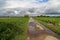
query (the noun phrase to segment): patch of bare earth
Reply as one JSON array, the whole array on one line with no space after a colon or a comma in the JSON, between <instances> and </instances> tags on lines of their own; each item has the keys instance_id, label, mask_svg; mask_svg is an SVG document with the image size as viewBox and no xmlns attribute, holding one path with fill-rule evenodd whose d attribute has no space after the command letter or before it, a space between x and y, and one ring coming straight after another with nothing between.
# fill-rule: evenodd
<instances>
[{"instance_id":1,"label":"patch of bare earth","mask_svg":"<svg viewBox=\"0 0 60 40\"><path fill-rule=\"evenodd\" d=\"M53 32L52 32L46 28L40 25L38 25L38 24L34 22L30 22L29 25L27 32L27 35L26 40L60 40L60 36L59 36Z\"/></svg>"}]
</instances>

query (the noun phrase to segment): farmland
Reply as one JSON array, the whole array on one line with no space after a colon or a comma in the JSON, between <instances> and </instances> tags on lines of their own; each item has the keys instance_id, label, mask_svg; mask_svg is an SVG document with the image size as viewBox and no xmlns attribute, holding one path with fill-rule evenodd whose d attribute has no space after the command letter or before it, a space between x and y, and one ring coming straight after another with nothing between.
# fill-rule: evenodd
<instances>
[{"instance_id":1,"label":"farmland","mask_svg":"<svg viewBox=\"0 0 60 40\"><path fill-rule=\"evenodd\" d=\"M27 26L29 18L30 17L8 17L10 18L6 17L4 18L0 18L0 40L24 40L26 35Z\"/></svg>"},{"instance_id":2,"label":"farmland","mask_svg":"<svg viewBox=\"0 0 60 40\"><path fill-rule=\"evenodd\" d=\"M45 26L51 30L59 35L60 35L60 17L34 17L34 19Z\"/></svg>"}]
</instances>

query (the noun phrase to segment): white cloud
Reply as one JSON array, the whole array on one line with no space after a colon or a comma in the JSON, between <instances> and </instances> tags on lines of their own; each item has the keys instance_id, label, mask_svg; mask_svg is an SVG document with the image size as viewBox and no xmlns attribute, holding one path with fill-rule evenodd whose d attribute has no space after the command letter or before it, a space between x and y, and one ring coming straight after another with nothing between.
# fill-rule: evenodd
<instances>
[{"instance_id":1,"label":"white cloud","mask_svg":"<svg viewBox=\"0 0 60 40\"><path fill-rule=\"evenodd\" d=\"M12 8L19 7L23 7L24 5L24 8L27 4L28 3L17 1L6 1L6 3L5 7L8 8Z\"/></svg>"},{"instance_id":2,"label":"white cloud","mask_svg":"<svg viewBox=\"0 0 60 40\"><path fill-rule=\"evenodd\" d=\"M35 4L33 3L38 1L35 0L7 0L6 3L6 7L10 7L8 6L13 7L31 7L38 6L36 7L44 6L49 7L53 7L53 8L58 6L59 4L60 6L60 0L50 0L47 2L39 3L35 3Z\"/></svg>"},{"instance_id":3,"label":"white cloud","mask_svg":"<svg viewBox=\"0 0 60 40\"><path fill-rule=\"evenodd\" d=\"M44 9L40 11L44 11L44 13L47 9L48 10L52 9L53 12L53 10L60 11L60 0L49 0L49 1L45 3L41 3L40 5L41 9Z\"/></svg>"},{"instance_id":4,"label":"white cloud","mask_svg":"<svg viewBox=\"0 0 60 40\"><path fill-rule=\"evenodd\" d=\"M40 8L40 11L46 12L45 11L50 9L54 9L58 11L60 11L60 0L49 0L46 2L39 2L39 0L6 0L5 3L4 8L17 8L17 7L30 8L30 7L33 8L31 7ZM42 1L43 0L41 0L41 1Z\"/></svg>"},{"instance_id":5,"label":"white cloud","mask_svg":"<svg viewBox=\"0 0 60 40\"><path fill-rule=\"evenodd\" d=\"M8 8L12 8L21 7L25 7L23 8L27 7L31 7L32 6L33 8L32 4L33 6L32 2L36 1L34 0L6 0L6 5L3 7Z\"/></svg>"},{"instance_id":6,"label":"white cloud","mask_svg":"<svg viewBox=\"0 0 60 40\"><path fill-rule=\"evenodd\" d=\"M40 4L39 0L6 0L6 5L3 7L8 8L12 8L21 7L25 7L23 8L27 7L25 8L30 7L40 7L41 4Z\"/></svg>"}]
</instances>

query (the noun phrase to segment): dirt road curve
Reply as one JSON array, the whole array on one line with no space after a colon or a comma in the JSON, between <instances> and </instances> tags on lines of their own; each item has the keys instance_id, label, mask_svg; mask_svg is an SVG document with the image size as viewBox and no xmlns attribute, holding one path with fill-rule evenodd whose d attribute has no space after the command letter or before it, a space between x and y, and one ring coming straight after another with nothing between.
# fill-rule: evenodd
<instances>
[{"instance_id":1,"label":"dirt road curve","mask_svg":"<svg viewBox=\"0 0 60 40\"><path fill-rule=\"evenodd\" d=\"M26 40L60 40L60 36L56 34L47 28L35 21L34 19L30 18L29 23L27 34Z\"/></svg>"}]
</instances>

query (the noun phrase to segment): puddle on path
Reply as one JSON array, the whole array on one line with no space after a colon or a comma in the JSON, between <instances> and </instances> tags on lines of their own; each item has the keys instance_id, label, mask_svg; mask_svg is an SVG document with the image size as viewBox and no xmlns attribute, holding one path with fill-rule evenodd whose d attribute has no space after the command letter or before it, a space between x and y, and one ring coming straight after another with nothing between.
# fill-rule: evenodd
<instances>
[{"instance_id":1,"label":"puddle on path","mask_svg":"<svg viewBox=\"0 0 60 40\"><path fill-rule=\"evenodd\" d=\"M39 24L37 23L31 18L30 17L29 24L27 33L27 37L26 40L60 40L57 34L56 36L54 32L52 32L46 28L44 26L44 29L41 25L37 25ZM37 31L37 29L38 29L38 30Z\"/></svg>"}]
</instances>

